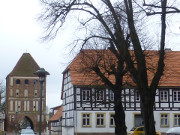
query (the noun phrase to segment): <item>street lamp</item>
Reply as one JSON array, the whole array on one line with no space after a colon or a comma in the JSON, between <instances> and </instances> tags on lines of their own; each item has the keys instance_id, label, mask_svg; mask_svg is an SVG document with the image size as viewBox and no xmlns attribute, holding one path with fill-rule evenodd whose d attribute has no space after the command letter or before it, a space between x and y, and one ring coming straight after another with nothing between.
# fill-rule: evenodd
<instances>
[{"instance_id":1,"label":"street lamp","mask_svg":"<svg viewBox=\"0 0 180 135\"><path fill-rule=\"evenodd\" d=\"M48 75L50 74L46 71L45 70L44 68L41 68L35 72L35 73L33 74L38 75L40 82L40 113L39 128L39 135L41 135L41 126L42 112L42 97L43 83L44 82L47 75Z\"/></svg>"},{"instance_id":2,"label":"street lamp","mask_svg":"<svg viewBox=\"0 0 180 135\"><path fill-rule=\"evenodd\" d=\"M15 115L16 119L16 125L15 123L16 131L16 135L18 135L18 111L16 111L16 117Z\"/></svg>"}]
</instances>

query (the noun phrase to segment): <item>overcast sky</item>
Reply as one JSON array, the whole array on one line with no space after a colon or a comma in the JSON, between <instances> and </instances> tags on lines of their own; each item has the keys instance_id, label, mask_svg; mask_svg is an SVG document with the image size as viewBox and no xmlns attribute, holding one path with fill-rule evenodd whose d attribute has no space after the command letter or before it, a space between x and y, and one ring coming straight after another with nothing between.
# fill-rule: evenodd
<instances>
[{"instance_id":1,"label":"overcast sky","mask_svg":"<svg viewBox=\"0 0 180 135\"><path fill-rule=\"evenodd\" d=\"M56 39L50 42L46 42L42 43L40 40L41 35L43 32L41 25L37 21L37 17L41 10L40 5L38 0L0 0L0 66L0 80L5 81L6 76L11 72L18 61L22 54L26 52L30 53L37 63L41 67L45 68L50 74L47 78L47 106L50 108L61 104L60 98L62 82L62 73L67 65L71 58L67 55L66 51L67 51L66 47L69 41L69 38L71 34L67 31L62 32Z\"/></svg>"},{"instance_id":2,"label":"overcast sky","mask_svg":"<svg viewBox=\"0 0 180 135\"><path fill-rule=\"evenodd\" d=\"M69 50L66 48L72 39L72 35L74 35L71 29L73 29L74 25L67 25L66 29L60 32L56 39L50 42L40 42L40 38L43 32L41 25L37 21L37 17L41 10L41 7L38 0L0 0L0 66L0 79L4 81L6 77L12 70L23 53L27 52L31 54L40 67L42 67L50 73L50 76L47 77L47 106L50 108L61 104L60 98L62 82L62 73L65 68L72 58L67 53ZM169 29L170 33L168 35L175 39L171 40L168 40L168 47L174 50L180 50L180 32L179 17L175 17L173 24L169 18L168 25L168 29L170 24L173 29Z\"/></svg>"}]
</instances>

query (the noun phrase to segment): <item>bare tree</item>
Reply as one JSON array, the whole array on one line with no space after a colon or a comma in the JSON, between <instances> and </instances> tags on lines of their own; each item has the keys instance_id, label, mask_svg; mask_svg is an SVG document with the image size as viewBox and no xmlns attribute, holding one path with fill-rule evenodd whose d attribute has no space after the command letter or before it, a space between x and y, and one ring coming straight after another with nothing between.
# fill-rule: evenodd
<instances>
[{"instance_id":1,"label":"bare tree","mask_svg":"<svg viewBox=\"0 0 180 135\"><path fill-rule=\"evenodd\" d=\"M81 43L83 49L87 44L93 44L93 41L97 41L95 45L99 47L108 48L111 52L118 60L116 66L112 64L110 69L109 74L114 74L116 78L116 87L112 85L108 81L102 70L100 70L100 67L95 64L92 69L108 86L114 89L115 94L115 98L117 98L118 105L121 105L120 100L123 78L123 77L128 70L132 77L140 94L141 98L142 112L145 123L145 127L146 135L151 135L155 134L154 117L153 113L153 109L155 97L155 91L158 86L160 79L163 74L164 70L164 64L166 31L166 15L170 13L175 13L180 12L178 8L174 7L175 0L171 3L167 3L168 0L154 0L149 3L145 0L130 0L114 1L114 3L109 0L95 0L97 1L89 0L58 0L50 1L42 0L42 2L45 6L45 11L40 18L42 21L46 22L47 34L44 39L51 38L55 38L57 33L66 21L68 15L74 14L78 16L78 21L81 26L86 32L81 41L80 38L77 43ZM137 22L145 17L145 15L155 15L160 13L161 17L161 34L159 46L158 61L155 67L153 76L150 80L148 77L148 70L146 58L146 54L144 50L148 43L142 41L142 38L140 30L144 28L138 28L136 22ZM120 124L115 115L115 119L116 127L115 133L125 135L126 133L125 119ZM87 16L79 16L82 12ZM115 108L115 113L120 111ZM133 53L131 53L130 48L133 49Z\"/></svg>"},{"instance_id":2,"label":"bare tree","mask_svg":"<svg viewBox=\"0 0 180 135\"><path fill-rule=\"evenodd\" d=\"M103 86L104 85L114 92L114 104L115 116L114 116L116 128L115 126L115 133L119 135L127 135L127 129L125 121L125 114L123 106L122 95L122 90L123 90L126 83L123 79L124 75L128 73L127 72L125 64L123 60L124 59L119 58L117 59L115 55L109 50L82 50L77 57L79 57L80 60L78 64L80 64L82 68L78 69L74 69L77 71L75 72L83 73L85 77L87 74L89 79L92 74L92 81L89 81L89 85L98 84Z\"/></svg>"},{"instance_id":3,"label":"bare tree","mask_svg":"<svg viewBox=\"0 0 180 135\"><path fill-rule=\"evenodd\" d=\"M3 82L4 81L0 81L0 111L3 111L4 113L6 105L5 102L5 92L6 94L5 90L5 86Z\"/></svg>"},{"instance_id":4,"label":"bare tree","mask_svg":"<svg viewBox=\"0 0 180 135\"><path fill-rule=\"evenodd\" d=\"M164 52L165 48L166 28L166 15L169 13L175 13L179 12L179 10L171 5L172 6L167 6L167 0L153 1L152 0L150 4L147 4L145 0L143 0L143 5L147 7L149 7L145 9L147 15L151 15L160 14L161 16L161 33L159 49L159 57L157 65L156 70L153 77L152 76L151 80L148 78L146 62L145 56L141 47L141 43L138 36L136 29L133 22L133 8L132 1L130 0L125 0L126 9L128 18L128 24L130 31L130 35L132 42L136 59L137 63L137 68L131 63L133 63L130 58L131 56L127 50L127 52L126 57L130 59L126 62L129 67L129 70L131 74L135 80L136 84L141 96L142 108L142 112L145 123L145 127L146 135L150 135L155 134L155 131L153 110L155 99L155 92L157 88L162 75L163 75L165 64L164 65L165 51ZM149 86L148 81L150 81L150 85Z\"/></svg>"}]
</instances>

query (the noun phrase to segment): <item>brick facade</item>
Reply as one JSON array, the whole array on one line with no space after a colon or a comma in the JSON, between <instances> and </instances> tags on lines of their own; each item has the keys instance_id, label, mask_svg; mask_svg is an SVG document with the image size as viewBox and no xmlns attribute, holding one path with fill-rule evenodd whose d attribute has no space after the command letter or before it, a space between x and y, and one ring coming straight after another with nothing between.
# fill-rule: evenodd
<instances>
[{"instance_id":1,"label":"brick facade","mask_svg":"<svg viewBox=\"0 0 180 135\"><path fill-rule=\"evenodd\" d=\"M29 53L26 53L22 55L22 56L11 73L7 76L6 81L6 101L7 105L6 110L6 128L7 132L11 132L14 131L18 132L21 128L25 128L27 125L24 125L24 123L29 123L28 125L32 128L33 128L35 132L38 132L39 128L39 116L40 96L40 88L39 77L38 77L33 73L39 69L39 67ZM45 80L42 94L42 125L42 130L43 132L46 126L46 82ZM28 121L29 122L24 122L24 121Z\"/></svg>"}]
</instances>

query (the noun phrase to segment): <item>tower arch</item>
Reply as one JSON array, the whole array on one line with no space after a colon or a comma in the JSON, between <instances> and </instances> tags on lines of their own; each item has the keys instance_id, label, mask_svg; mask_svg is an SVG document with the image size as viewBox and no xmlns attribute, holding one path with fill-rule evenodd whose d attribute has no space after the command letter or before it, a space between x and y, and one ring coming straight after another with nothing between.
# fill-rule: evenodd
<instances>
[{"instance_id":1,"label":"tower arch","mask_svg":"<svg viewBox=\"0 0 180 135\"><path fill-rule=\"evenodd\" d=\"M32 127L30 128L34 130L34 125L32 120L27 116L23 117L23 118L20 122L19 124L21 129L29 127Z\"/></svg>"}]
</instances>

